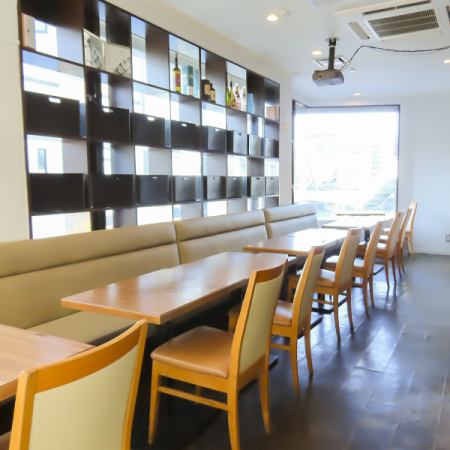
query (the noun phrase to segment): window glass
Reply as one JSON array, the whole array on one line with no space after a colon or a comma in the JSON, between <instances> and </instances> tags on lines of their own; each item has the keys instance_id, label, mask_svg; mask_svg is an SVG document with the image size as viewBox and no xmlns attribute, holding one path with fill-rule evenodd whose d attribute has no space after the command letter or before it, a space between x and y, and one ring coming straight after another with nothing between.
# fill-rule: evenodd
<instances>
[{"instance_id":1,"label":"window glass","mask_svg":"<svg viewBox=\"0 0 450 450\"><path fill-rule=\"evenodd\" d=\"M398 107L348 107L346 108L299 108L295 114L294 131L294 202L311 201L316 203L319 217L324 218L330 217L340 211L363 210L380 210L391 212L396 210L399 113Z\"/></svg>"},{"instance_id":2,"label":"window glass","mask_svg":"<svg viewBox=\"0 0 450 450\"><path fill-rule=\"evenodd\" d=\"M81 213L59 214L32 216L32 233L34 239L51 237L78 233L91 231L90 214L85 212Z\"/></svg>"}]
</instances>

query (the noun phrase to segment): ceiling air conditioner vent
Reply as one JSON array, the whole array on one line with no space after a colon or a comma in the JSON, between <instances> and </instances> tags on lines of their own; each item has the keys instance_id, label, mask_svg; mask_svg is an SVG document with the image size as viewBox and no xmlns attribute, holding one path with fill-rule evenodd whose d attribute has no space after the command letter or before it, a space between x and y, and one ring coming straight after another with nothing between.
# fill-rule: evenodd
<instances>
[{"instance_id":1,"label":"ceiling air conditioner vent","mask_svg":"<svg viewBox=\"0 0 450 450\"><path fill-rule=\"evenodd\" d=\"M439 26L434 9L428 9L422 11L374 19L368 19L368 23L379 38L382 38L394 36L421 31L436 29L440 27Z\"/></svg>"}]
</instances>

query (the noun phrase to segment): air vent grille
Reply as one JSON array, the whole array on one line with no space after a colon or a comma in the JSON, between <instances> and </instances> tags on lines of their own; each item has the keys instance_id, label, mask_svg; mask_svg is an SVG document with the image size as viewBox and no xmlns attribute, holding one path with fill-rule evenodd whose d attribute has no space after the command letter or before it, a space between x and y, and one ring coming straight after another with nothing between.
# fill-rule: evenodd
<instances>
[{"instance_id":1,"label":"air vent grille","mask_svg":"<svg viewBox=\"0 0 450 450\"><path fill-rule=\"evenodd\" d=\"M430 9L422 11L406 14L376 19L368 20L368 22L379 38L381 38L422 31L435 29L439 28L439 26L434 9Z\"/></svg>"}]
</instances>

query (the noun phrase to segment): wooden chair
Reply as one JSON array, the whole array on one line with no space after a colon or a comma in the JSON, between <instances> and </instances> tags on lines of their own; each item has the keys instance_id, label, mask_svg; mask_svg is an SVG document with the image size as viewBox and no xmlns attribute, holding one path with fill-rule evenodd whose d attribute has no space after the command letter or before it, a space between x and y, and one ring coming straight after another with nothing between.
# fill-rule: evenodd
<instances>
[{"instance_id":1,"label":"wooden chair","mask_svg":"<svg viewBox=\"0 0 450 450\"><path fill-rule=\"evenodd\" d=\"M388 289L390 288L389 275L389 261L391 263L394 281L395 285L397 281L396 274L396 264L398 257L398 247L401 229L405 215L402 211L395 214L394 219L390 228L385 230L388 233L386 238L381 237L377 247L376 255L375 256L376 260L381 260L383 264L385 272L386 281ZM365 246L361 245L359 250L363 255L365 251Z\"/></svg>"},{"instance_id":2,"label":"wooden chair","mask_svg":"<svg viewBox=\"0 0 450 450\"><path fill-rule=\"evenodd\" d=\"M141 321L119 336L109 342L63 361L21 373L19 378L9 450L97 450L101 449L116 450L130 450L131 429L147 329L146 321Z\"/></svg>"},{"instance_id":3,"label":"wooden chair","mask_svg":"<svg viewBox=\"0 0 450 450\"><path fill-rule=\"evenodd\" d=\"M375 260L375 256L381 233L382 233L382 222L378 222L372 231L370 239L365 250L364 257L356 257L354 263L352 272L353 282L353 287L361 287L363 291L363 297L366 314L369 318L368 289L370 286L370 294L372 307L374 307L373 273ZM339 259L338 256L332 256L327 259L324 265L324 269L329 270L335 270ZM361 283L356 282L355 279L360 279Z\"/></svg>"},{"instance_id":4,"label":"wooden chair","mask_svg":"<svg viewBox=\"0 0 450 450\"><path fill-rule=\"evenodd\" d=\"M313 377L313 368L310 337L311 327L311 319L312 301L316 282L319 276L321 264L324 256L324 247L312 247L308 255L294 294L293 302L279 300L276 309L272 329L272 336L278 336L288 338L288 344L283 344L276 342L272 342L271 347L289 351L292 370L292 374L295 391L298 397L300 394L300 387L298 374L297 343L299 337L304 336L305 349L310 377ZM234 331L239 315L240 305L229 310L229 330Z\"/></svg>"},{"instance_id":5,"label":"wooden chair","mask_svg":"<svg viewBox=\"0 0 450 450\"><path fill-rule=\"evenodd\" d=\"M315 291L319 296L315 301L321 305L331 305L333 310L336 334L339 341L341 338L339 323L338 307L344 302L339 303L339 295L345 293L351 331L353 332L352 308L351 301L352 277L352 270L357 251L362 229L355 228L349 230L340 251L338 260L335 271L331 271L322 269L316 284ZM292 286L297 282L298 276L294 275L289 277L288 292L292 291ZM332 297L331 301L325 300L325 294Z\"/></svg>"},{"instance_id":6,"label":"wooden chair","mask_svg":"<svg viewBox=\"0 0 450 450\"><path fill-rule=\"evenodd\" d=\"M249 281L234 335L228 332L204 326L193 329L163 344L152 353L153 364L152 371L150 409L149 438L150 443L154 442L158 414L160 393L166 394L227 411L231 446L232 450L239 450L240 446L238 418L238 395L240 390L252 380L259 378L260 396L265 432L270 433L269 399L268 394L268 360L270 345L270 332L276 305L279 296L284 274L285 264L274 268L254 272ZM162 377L191 384L199 388L193 393L173 387L166 387L161 382ZM199 394L202 388L218 391L226 395L226 401L220 401Z\"/></svg>"},{"instance_id":7,"label":"wooden chair","mask_svg":"<svg viewBox=\"0 0 450 450\"><path fill-rule=\"evenodd\" d=\"M413 237L414 227L414 223L418 205L416 201L412 201L409 206L412 210L409 222L408 223L406 231L406 239L408 251L409 254L414 254Z\"/></svg>"},{"instance_id":8,"label":"wooden chair","mask_svg":"<svg viewBox=\"0 0 450 450\"><path fill-rule=\"evenodd\" d=\"M406 238L406 234L407 228L413 210L410 206L405 214L400 228L399 238L398 239L396 249L396 253L398 265L398 271L400 276L402 276L402 272L406 271L405 270L404 261L404 250Z\"/></svg>"}]
</instances>

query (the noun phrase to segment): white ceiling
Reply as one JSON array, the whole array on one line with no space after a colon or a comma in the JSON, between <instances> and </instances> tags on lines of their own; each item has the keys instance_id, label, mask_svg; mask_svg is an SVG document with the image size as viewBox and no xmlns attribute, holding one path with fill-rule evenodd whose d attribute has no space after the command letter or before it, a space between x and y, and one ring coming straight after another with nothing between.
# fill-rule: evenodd
<instances>
[{"instance_id":1,"label":"white ceiling","mask_svg":"<svg viewBox=\"0 0 450 450\"><path fill-rule=\"evenodd\" d=\"M319 49L327 55L327 38L334 36L339 38L337 54L349 58L362 42L347 27L348 18L335 14L335 9L348 5L350 1L318 0L163 0L174 8L233 40L259 56L261 60L269 61L291 76L294 91L300 99L321 101L354 100L353 92L361 92L360 98L387 98L450 90L450 64L443 64L443 60L450 57L450 50L426 55L407 55L389 54L367 49L360 50L352 65L356 70L353 74L346 70L344 85L320 88L314 85L311 76L316 67L312 60L311 50ZM382 41L373 39L364 42L374 45L402 49L433 48L450 44L450 25L444 6L450 4L450 0L432 0L435 8L445 26L439 31L428 31ZM268 23L265 16L274 11L288 11L286 15L276 23ZM384 0L366 1L365 5L381 4Z\"/></svg>"}]
</instances>

